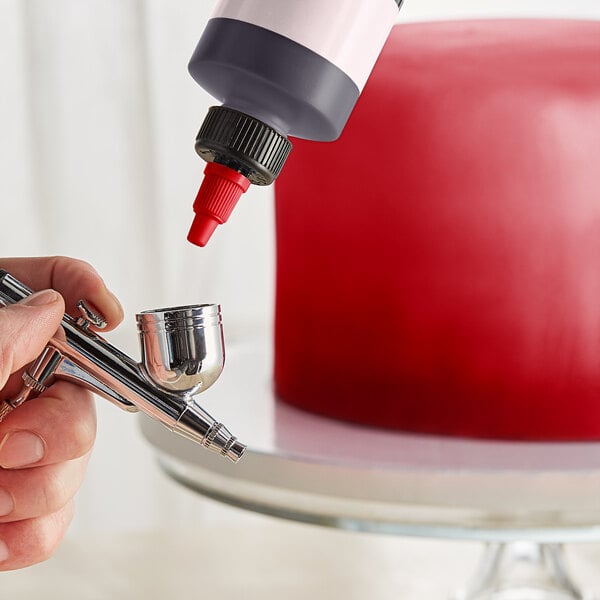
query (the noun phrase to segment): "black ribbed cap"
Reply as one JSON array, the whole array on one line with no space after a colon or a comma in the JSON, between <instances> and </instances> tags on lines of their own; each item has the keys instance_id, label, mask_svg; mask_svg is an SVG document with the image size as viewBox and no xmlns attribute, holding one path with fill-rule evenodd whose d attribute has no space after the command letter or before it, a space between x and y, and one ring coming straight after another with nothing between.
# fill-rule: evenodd
<instances>
[{"instance_id":1,"label":"black ribbed cap","mask_svg":"<svg viewBox=\"0 0 600 600\"><path fill-rule=\"evenodd\" d=\"M239 172L256 185L270 185L280 172L293 146L287 138L261 121L243 113L223 106L216 106L210 108L197 136L195 146L197 153L208 162L216 162Z\"/></svg>"}]
</instances>

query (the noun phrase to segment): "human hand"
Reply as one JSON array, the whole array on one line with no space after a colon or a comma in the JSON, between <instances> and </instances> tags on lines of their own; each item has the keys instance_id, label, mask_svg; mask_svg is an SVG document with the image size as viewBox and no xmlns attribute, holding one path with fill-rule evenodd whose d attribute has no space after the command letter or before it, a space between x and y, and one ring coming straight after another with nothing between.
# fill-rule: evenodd
<instances>
[{"instance_id":1,"label":"human hand","mask_svg":"<svg viewBox=\"0 0 600 600\"><path fill-rule=\"evenodd\" d=\"M77 385L63 381L58 381L37 397L10 413L0 424L0 571L25 567L47 559L59 545L73 516L73 497L81 484L95 438L96 424L95 408L92 394ZM85 262L62 257L0 259L0 266L34 290L42 290L16 304L0 308L0 401L14 396L21 390L21 370L36 358L59 327L64 312L77 315L76 303L84 298L101 313L108 323L107 330L113 329L123 318L122 308L115 296L110 293L96 271Z\"/></svg>"}]
</instances>

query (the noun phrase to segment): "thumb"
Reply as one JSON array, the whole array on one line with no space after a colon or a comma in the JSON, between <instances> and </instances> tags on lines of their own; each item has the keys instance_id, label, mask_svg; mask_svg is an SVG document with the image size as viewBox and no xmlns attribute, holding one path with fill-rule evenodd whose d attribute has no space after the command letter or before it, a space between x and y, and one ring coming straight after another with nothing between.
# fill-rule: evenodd
<instances>
[{"instance_id":1,"label":"thumb","mask_svg":"<svg viewBox=\"0 0 600 600\"><path fill-rule=\"evenodd\" d=\"M60 325L64 312L64 302L60 294L53 290L44 290L35 293L15 304L0 308L0 389L4 386L10 375L31 362L38 356Z\"/></svg>"}]
</instances>

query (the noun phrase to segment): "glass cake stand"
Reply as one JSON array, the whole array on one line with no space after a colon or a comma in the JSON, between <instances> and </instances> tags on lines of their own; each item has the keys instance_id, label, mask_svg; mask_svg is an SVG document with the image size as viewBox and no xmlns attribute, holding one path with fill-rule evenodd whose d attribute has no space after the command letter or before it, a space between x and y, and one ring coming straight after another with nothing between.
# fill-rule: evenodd
<instances>
[{"instance_id":1,"label":"glass cake stand","mask_svg":"<svg viewBox=\"0 0 600 600\"><path fill-rule=\"evenodd\" d=\"M524 443L471 440L394 432L354 425L310 414L275 400L271 384L271 354L268 342L253 341L228 346L227 366L216 386L200 398L204 407L249 446L244 458L235 465L170 432L152 420L142 418L142 433L155 448L162 468L175 480L208 497L249 510L303 522L352 530L393 535L478 540L486 544L483 557L470 583L453 597L457 600L589 600L570 578L562 562L563 543L600 540L600 443ZM365 403L374 402L365 392Z\"/></svg>"}]
</instances>

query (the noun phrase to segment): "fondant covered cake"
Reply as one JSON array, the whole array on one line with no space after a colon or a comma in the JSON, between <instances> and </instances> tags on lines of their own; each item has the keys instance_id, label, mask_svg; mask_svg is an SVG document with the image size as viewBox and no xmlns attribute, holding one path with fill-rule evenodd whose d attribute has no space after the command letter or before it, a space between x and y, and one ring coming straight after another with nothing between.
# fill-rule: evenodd
<instances>
[{"instance_id":1,"label":"fondant covered cake","mask_svg":"<svg viewBox=\"0 0 600 600\"><path fill-rule=\"evenodd\" d=\"M331 417L387 428L463 436L540 440L600 439L600 22L533 20L493 20L396 25L341 138L332 144L296 140L287 165L276 184L277 261L274 382L277 395L284 402Z\"/></svg>"}]
</instances>

